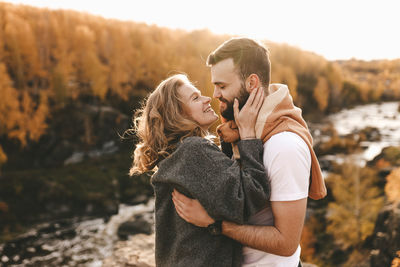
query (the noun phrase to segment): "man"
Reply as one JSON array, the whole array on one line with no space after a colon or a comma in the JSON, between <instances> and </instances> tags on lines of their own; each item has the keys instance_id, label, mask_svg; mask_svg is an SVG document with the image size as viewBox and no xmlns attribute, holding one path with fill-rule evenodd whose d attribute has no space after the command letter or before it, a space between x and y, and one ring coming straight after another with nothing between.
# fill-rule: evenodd
<instances>
[{"instance_id":1,"label":"man","mask_svg":"<svg viewBox=\"0 0 400 267\"><path fill-rule=\"evenodd\" d=\"M233 102L236 97L239 101L239 107L243 106L250 92L256 88L262 87L266 96L257 120L256 131L257 138L261 138L264 143L263 162L271 183L271 197L265 209L250 218L247 225L239 225L228 221L216 222L211 218L197 201L188 198L176 192L172 193L177 212L184 219L189 222L202 227L208 226L215 231L215 227L221 226L221 233L243 244L243 266L273 266L296 267L300 265L300 238L305 218L307 202L307 196L316 199L323 198L326 194L326 190L319 165L312 147L312 138L304 121L301 116L301 110L294 106L286 85L270 85L270 63L268 50L261 44L249 38L233 38L224 43L208 56L207 63L211 68L212 82L215 86L213 96L220 101L220 111L224 121L232 121L219 127L219 135L224 139L233 139L233 149L236 138L231 138L235 132L233 121Z\"/></svg>"}]
</instances>

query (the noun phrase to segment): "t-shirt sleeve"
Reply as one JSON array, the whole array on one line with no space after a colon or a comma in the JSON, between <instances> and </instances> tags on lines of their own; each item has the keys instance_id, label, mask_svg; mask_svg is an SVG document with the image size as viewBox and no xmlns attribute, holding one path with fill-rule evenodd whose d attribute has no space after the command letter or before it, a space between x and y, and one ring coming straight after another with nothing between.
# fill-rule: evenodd
<instances>
[{"instance_id":1,"label":"t-shirt sleeve","mask_svg":"<svg viewBox=\"0 0 400 267\"><path fill-rule=\"evenodd\" d=\"M271 194L270 201L291 201L306 198L308 194L311 164L311 157L309 149L307 145L301 137L294 133L290 132L282 132L271 137L264 145L263 161L269 177L271 185Z\"/></svg>"}]
</instances>

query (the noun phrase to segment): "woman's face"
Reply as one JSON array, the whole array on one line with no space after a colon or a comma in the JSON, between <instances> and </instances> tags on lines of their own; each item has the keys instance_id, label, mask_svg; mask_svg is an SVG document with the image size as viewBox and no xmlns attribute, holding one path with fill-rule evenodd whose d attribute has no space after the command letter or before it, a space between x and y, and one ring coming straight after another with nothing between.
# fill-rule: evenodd
<instances>
[{"instance_id":1,"label":"woman's face","mask_svg":"<svg viewBox=\"0 0 400 267\"><path fill-rule=\"evenodd\" d=\"M183 100L185 107L185 109L190 117L200 125L200 127L206 130L218 119L218 115L215 113L210 104L211 98L206 96L202 96L200 91L192 85L184 83L179 89L179 93Z\"/></svg>"}]
</instances>

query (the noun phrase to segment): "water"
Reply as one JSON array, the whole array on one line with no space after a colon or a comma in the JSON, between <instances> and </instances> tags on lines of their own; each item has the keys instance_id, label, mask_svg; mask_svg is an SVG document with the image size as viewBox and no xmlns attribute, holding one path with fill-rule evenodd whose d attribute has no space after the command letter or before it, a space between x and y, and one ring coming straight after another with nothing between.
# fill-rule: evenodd
<instances>
[{"instance_id":1,"label":"water","mask_svg":"<svg viewBox=\"0 0 400 267\"><path fill-rule=\"evenodd\" d=\"M98 267L102 265L102 260L111 254L115 242L118 241L117 231L120 224L127 221L135 215L146 213L152 213L154 208L154 200L150 200L147 204L142 204L134 206L129 206L122 204L119 207L119 213L113 216L107 221L102 218L98 218L79 221L77 218L53 223L44 223L34 227L16 240L5 245L0 245L0 265L20 267L25 266L56 266L75 267L79 266L92 267Z\"/></svg>"},{"instance_id":2,"label":"water","mask_svg":"<svg viewBox=\"0 0 400 267\"><path fill-rule=\"evenodd\" d=\"M391 146L400 146L400 114L398 110L399 106L399 102L386 102L381 104L373 104L358 106L351 109L345 109L328 117L328 120L332 122L335 128L340 135L345 135L369 127L374 127L378 128L382 139L378 141L369 141L361 143L362 146L367 148L361 153L352 156L358 158L364 162L371 160L381 152L384 147Z\"/></svg>"}]
</instances>

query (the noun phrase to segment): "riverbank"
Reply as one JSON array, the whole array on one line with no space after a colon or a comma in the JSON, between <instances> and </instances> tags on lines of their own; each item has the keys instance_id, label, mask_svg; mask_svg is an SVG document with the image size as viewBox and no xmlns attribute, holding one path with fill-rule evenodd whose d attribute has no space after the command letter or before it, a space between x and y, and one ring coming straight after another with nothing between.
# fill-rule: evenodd
<instances>
[{"instance_id":1,"label":"riverbank","mask_svg":"<svg viewBox=\"0 0 400 267\"><path fill-rule=\"evenodd\" d=\"M155 247L154 242L155 238L154 234L148 235L143 234L139 234L130 237L128 241L121 241L117 242L114 248L111 256L103 260L102 267L121 267L125 266L146 267L155 267Z\"/></svg>"},{"instance_id":2,"label":"riverbank","mask_svg":"<svg viewBox=\"0 0 400 267\"><path fill-rule=\"evenodd\" d=\"M93 267L100 267L104 258L110 256L117 242L127 237L129 234L133 236L138 233L149 233L153 232L152 227L154 221L152 217L154 209L154 200L151 199L145 203L136 205L119 205L118 213L108 218L79 218L77 217L38 224L32 227L25 233L10 241L0 245L0 266L28 267L29 266L49 266L54 267L63 266L74 267L78 266ZM127 223L131 223L129 228L123 228ZM150 232L148 229L150 225Z\"/></svg>"},{"instance_id":3,"label":"riverbank","mask_svg":"<svg viewBox=\"0 0 400 267\"><path fill-rule=\"evenodd\" d=\"M143 267L155 267L155 263L154 254L155 250L154 243L155 238L154 234L148 235L141 234L133 236L129 239L130 240L117 242L116 246L114 248L112 255L103 261L102 267L124 267L128 266ZM304 267L319 267L313 264L303 262L302 265Z\"/></svg>"},{"instance_id":4,"label":"riverbank","mask_svg":"<svg viewBox=\"0 0 400 267\"><path fill-rule=\"evenodd\" d=\"M0 205L0 243L10 240L32 225L75 217L101 217L108 218L112 215L118 213L118 207L121 202L132 205L145 201L153 194L148 175L130 178L127 174L130 164L130 148L120 148L115 153L96 158L88 159L79 163L66 165L61 168L52 168L5 171L0 177Z\"/></svg>"}]
</instances>

